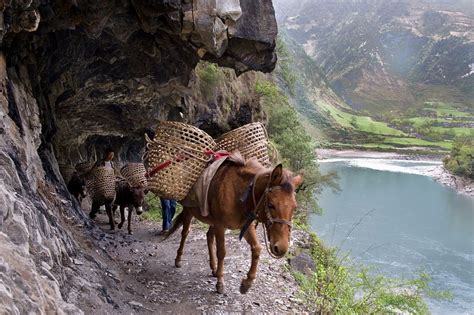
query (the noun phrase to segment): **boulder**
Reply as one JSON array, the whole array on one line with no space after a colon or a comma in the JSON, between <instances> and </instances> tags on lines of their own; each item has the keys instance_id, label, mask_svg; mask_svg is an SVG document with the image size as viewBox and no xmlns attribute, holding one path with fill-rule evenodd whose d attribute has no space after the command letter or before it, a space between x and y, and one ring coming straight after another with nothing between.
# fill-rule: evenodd
<instances>
[{"instance_id":1,"label":"boulder","mask_svg":"<svg viewBox=\"0 0 474 315\"><path fill-rule=\"evenodd\" d=\"M304 252L302 252L296 256L288 259L288 262L292 269L301 273L308 275L315 271L316 269L315 263L310 255Z\"/></svg>"}]
</instances>

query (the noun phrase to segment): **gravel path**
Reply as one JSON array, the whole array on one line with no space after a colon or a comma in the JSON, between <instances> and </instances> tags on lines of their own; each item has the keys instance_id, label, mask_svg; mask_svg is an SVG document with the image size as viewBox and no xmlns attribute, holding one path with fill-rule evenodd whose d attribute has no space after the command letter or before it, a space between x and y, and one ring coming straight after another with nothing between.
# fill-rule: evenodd
<instances>
[{"instance_id":1,"label":"gravel path","mask_svg":"<svg viewBox=\"0 0 474 315\"><path fill-rule=\"evenodd\" d=\"M226 236L227 252L225 260L225 294L220 295L215 292L216 278L212 278L208 263L208 255L205 231L194 224L188 238L184 251L182 268L174 268L174 260L180 237L180 231L165 241L155 234L160 230L160 224L148 221L139 221L135 215L133 226L134 235L127 235L125 229L109 233L105 214L100 214L96 220L98 226L92 234L96 241L92 242L85 240L86 250L75 259L73 268L78 268L84 272L84 286L78 286L76 281L74 286L66 290L66 295L70 301L77 305L87 314L158 314L169 313L192 314L210 313L215 314L234 312L243 313L301 313L305 311L297 295L298 286L287 269L286 259L277 260L269 257L266 251L262 250L258 274L253 286L247 294L243 295L239 293L240 280L246 275L250 264L250 249L245 241L239 242L237 234L229 231ZM77 227L76 233L81 233L81 227ZM263 237L260 233L260 238L263 245Z\"/></svg>"}]
</instances>

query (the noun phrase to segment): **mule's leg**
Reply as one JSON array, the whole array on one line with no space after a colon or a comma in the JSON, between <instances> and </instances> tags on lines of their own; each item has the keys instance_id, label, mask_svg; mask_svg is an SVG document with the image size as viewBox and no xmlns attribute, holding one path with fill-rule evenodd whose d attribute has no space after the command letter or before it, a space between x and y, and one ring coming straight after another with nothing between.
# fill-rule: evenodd
<instances>
[{"instance_id":1,"label":"mule's leg","mask_svg":"<svg viewBox=\"0 0 474 315\"><path fill-rule=\"evenodd\" d=\"M89 215L91 219L94 219L95 218L100 207L100 205L96 202L92 202L91 210Z\"/></svg>"},{"instance_id":2,"label":"mule's leg","mask_svg":"<svg viewBox=\"0 0 474 315\"><path fill-rule=\"evenodd\" d=\"M214 230L213 226L209 226L208 233L207 231L206 237L207 235L207 240L209 256L209 261L210 267L212 274L213 278L217 276L216 270L217 268L217 262L215 241L215 237Z\"/></svg>"},{"instance_id":3,"label":"mule's leg","mask_svg":"<svg viewBox=\"0 0 474 315\"><path fill-rule=\"evenodd\" d=\"M133 234L131 228L132 215L134 207L131 205L129 205L128 210L128 232L129 234Z\"/></svg>"},{"instance_id":4,"label":"mule's leg","mask_svg":"<svg viewBox=\"0 0 474 315\"><path fill-rule=\"evenodd\" d=\"M125 212L125 208L122 204L120 207L120 211L121 221L118 225L118 228L121 229L123 225L123 224L125 221L125 215L124 210Z\"/></svg>"},{"instance_id":5,"label":"mule's leg","mask_svg":"<svg viewBox=\"0 0 474 315\"><path fill-rule=\"evenodd\" d=\"M259 263L259 258L261 251L261 246L256 234L256 229L253 223L248 229L244 237L250 246L251 248L252 256L251 265L246 278L241 281L240 291L243 295L248 291L252 284L256 276L258 261Z\"/></svg>"},{"instance_id":6,"label":"mule's leg","mask_svg":"<svg viewBox=\"0 0 474 315\"><path fill-rule=\"evenodd\" d=\"M217 292L221 294L224 293L224 282L223 278L224 272L224 259L226 254L225 243L225 229L221 227L214 227L214 232L216 240L217 250L217 282L216 286Z\"/></svg>"},{"instance_id":7,"label":"mule's leg","mask_svg":"<svg viewBox=\"0 0 474 315\"><path fill-rule=\"evenodd\" d=\"M180 245L177 251L177 255L175 259L175 266L179 268L180 267L182 266L181 262L181 258L183 253L184 245L187 237L189 233L190 224L193 217L191 213L190 212L183 209L183 225L181 237Z\"/></svg>"},{"instance_id":8,"label":"mule's leg","mask_svg":"<svg viewBox=\"0 0 474 315\"><path fill-rule=\"evenodd\" d=\"M109 220L110 227L111 230L115 230L115 224L113 216L112 207L112 205L111 204L107 204L105 205L106 209L106 212L108 216Z\"/></svg>"},{"instance_id":9,"label":"mule's leg","mask_svg":"<svg viewBox=\"0 0 474 315\"><path fill-rule=\"evenodd\" d=\"M117 207L117 205L113 204L112 207L112 213L113 219L115 224L117 224L117 221L115 219L116 216L115 215Z\"/></svg>"}]
</instances>

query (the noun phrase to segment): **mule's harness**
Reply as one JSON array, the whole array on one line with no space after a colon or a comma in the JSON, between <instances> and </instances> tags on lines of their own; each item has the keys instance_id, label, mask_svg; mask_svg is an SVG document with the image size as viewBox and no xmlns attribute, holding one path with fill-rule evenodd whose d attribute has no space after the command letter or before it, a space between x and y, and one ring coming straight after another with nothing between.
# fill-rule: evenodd
<instances>
[{"instance_id":1,"label":"mule's harness","mask_svg":"<svg viewBox=\"0 0 474 315\"><path fill-rule=\"evenodd\" d=\"M267 239L267 233L266 229L276 223L288 225L290 232L292 227L292 222L284 219L278 218L273 217L271 214L268 201L268 193L275 189L279 189L279 186L270 187L271 181L270 177L267 185L258 202L256 201L255 192L255 188L258 175L255 175L240 200L243 203L247 201L251 192L254 207L253 211L247 212L246 216L247 220L240 232L239 239L241 240L252 223L256 220L258 225L259 214L262 210L265 211L265 215L266 219L263 223L264 236L266 248L269 253L272 257L277 258L268 248ZM263 204L263 207L260 206Z\"/></svg>"}]
</instances>

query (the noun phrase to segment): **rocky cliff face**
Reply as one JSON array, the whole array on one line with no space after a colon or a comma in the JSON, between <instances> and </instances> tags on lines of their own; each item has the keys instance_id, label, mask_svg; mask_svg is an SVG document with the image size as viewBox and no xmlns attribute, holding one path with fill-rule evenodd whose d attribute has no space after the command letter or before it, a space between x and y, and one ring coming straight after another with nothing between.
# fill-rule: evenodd
<instances>
[{"instance_id":1,"label":"rocky cliff face","mask_svg":"<svg viewBox=\"0 0 474 315\"><path fill-rule=\"evenodd\" d=\"M281 25L287 29L289 35L303 45L306 51L320 66L331 85L353 108L380 111L412 106L429 87L437 90L436 97L448 94L446 98L467 103L473 101L472 87L474 83L474 21L471 3L464 1L451 2L434 0L400 1L318 1L277 1L277 11Z\"/></svg>"},{"instance_id":2,"label":"rocky cliff face","mask_svg":"<svg viewBox=\"0 0 474 315\"><path fill-rule=\"evenodd\" d=\"M274 49L277 30L271 1L207 1L203 0L185 1L48 1L0 1L0 37L2 48L0 56L0 230L0 313L77 313L76 300L107 295L102 277L98 269L107 264L88 263L81 247L89 236L91 242L102 234L86 218L82 211L66 191L63 176L78 161L92 158L106 146L112 146L123 160L138 159L143 143L143 133L154 129L160 119L181 119L217 133L264 116L255 98L244 91L252 85L254 74L244 74L238 78L232 71L225 71L226 80L208 93L209 86L193 71L200 58L233 68L237 74L252 70L267 72L274 68L276 61ZM86 281L78 276L78 271L86 265L91 276ZM74 262L78 256L83 261L79 264Z\"/></svg>"}]
</instances>

